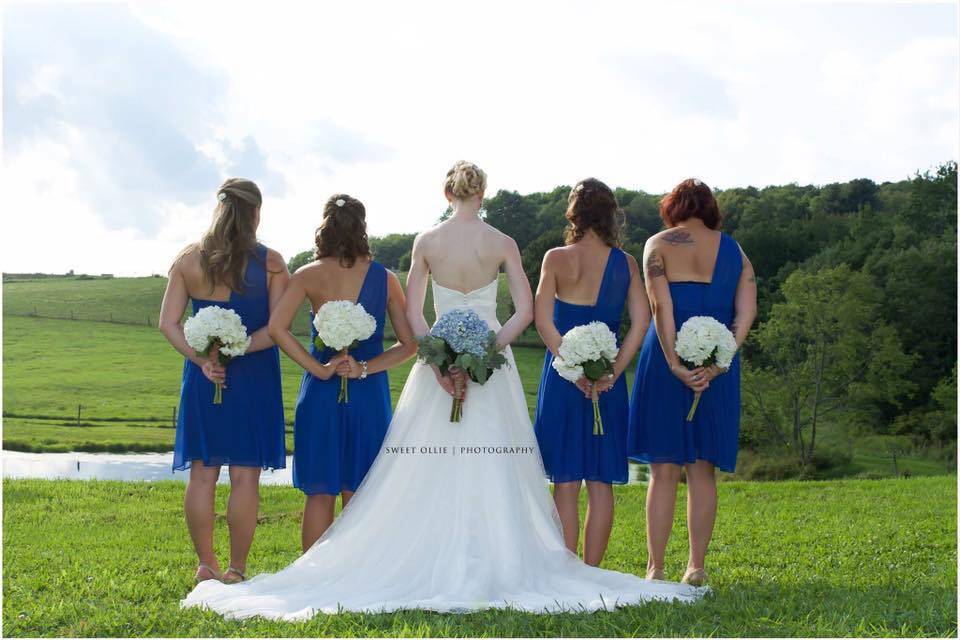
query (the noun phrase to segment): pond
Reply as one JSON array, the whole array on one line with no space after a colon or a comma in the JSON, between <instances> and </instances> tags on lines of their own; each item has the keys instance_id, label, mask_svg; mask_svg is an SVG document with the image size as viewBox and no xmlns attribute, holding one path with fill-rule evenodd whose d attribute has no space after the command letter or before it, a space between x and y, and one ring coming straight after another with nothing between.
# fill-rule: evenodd
<instances>
[{"instance_id":1,"label":"pond","mask_svg":"<svg viewBox=\"0 0 960 640\"><path fill-rule=\"evenodd\" d=\"M3 450L2 455L2 470L4 478L20 479L26 478L89 480L91 479L132 481L187 480L189 471L172 472L171 468L172 462L172 453L132 453L128 454L71 452L67 453L29 453ZM274 471L264 471L261 476L261 485L292 485L292 457L288 455L286 468ZM646 481L645 466L630 463L629 484L641 483ZM218 481L222 484L230 482L228 473L223 470Z\"/></svg>"}]
</instances>

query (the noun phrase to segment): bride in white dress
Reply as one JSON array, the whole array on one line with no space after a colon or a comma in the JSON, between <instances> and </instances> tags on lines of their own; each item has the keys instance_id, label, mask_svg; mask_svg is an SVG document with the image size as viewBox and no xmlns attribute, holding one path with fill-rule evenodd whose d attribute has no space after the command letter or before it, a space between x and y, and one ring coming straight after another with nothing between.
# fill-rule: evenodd
<instances>
[{"instance_id":1,"label":"bride in white dress","mask_svg":"<svg viewBox=\"0 0 960 640\"><path fill-rule=\"evenodd\" d=\"M314 546L277 574L262 574L240 584L226 585L213 580L202 582L182 601L182 607L201 606L235 619L256 616L287 620L305 620L320 612L357 611L384 612L407 609L459 612L506 607L538 613L605 609L652 600L696 601L705 590L587 566L565 547L558 518L545 478L521 383L509 345L533 319L531 294L515 241L482 222L478 215L486 177L474 164L459 163L448 173L446 191L454 210L451 218L416 238L408 284L408 315L418 336L428 330L421 310L430 273L437 316L458 306L473 309L497 332L509 364L495 372L485 385L470 384L460 423L449 422L453 383L419 361L411 369L380 453L347 508ZM504 265L516 311L502 327L496 316L497 274Z\"/></svg>"}]
</instances>

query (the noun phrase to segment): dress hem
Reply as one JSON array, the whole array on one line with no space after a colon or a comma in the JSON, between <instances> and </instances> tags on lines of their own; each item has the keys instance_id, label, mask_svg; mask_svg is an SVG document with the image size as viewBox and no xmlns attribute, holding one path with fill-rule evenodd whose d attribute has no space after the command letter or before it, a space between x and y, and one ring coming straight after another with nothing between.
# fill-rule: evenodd
<instances>
[{"instance_id":1,"label":"dress hem","mask_svg":"<svg viewBox=\"0 0 960 640\"><path fill-rule=\"evenodd\" d=\"M203 462L204 466L213 467L221 467L225 466L230 467L244 467L255 468L259 467L263 470L281 470L286 468L286 462L276 465L268 463L254 463L232 462L228 459L216 464L200 456L196 456L188 459L179 465L173 465L173 471L184 471L190 468L193 462L198 461Z\"/></svg>"},{"instance_id":2,"label":"dress hem","mask_svg":"<svg viewBox=\"0 0 960 640\"><path fill-rule=\"evenodd\" d=\"M634 455L628 455L628 460L642 464L674 464L680 466L694 463L701 460L710 463L716 468L727 473L735 473L735 465L729 465L721 464L714 460L708 457L696 456L692 459L686 459L679 462L676 457L669 459L653 460L648 456L644 456L639 453Z\"/></svg>"}]
</instances>

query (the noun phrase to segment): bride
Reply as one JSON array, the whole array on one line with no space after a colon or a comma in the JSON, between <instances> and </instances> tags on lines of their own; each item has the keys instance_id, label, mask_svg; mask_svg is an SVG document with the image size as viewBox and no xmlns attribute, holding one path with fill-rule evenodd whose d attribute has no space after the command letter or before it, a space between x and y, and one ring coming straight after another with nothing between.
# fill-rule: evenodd
<instances>
[{"instance_id":1,"label":"bride","mask_svg":"<svg viewBox=\"0 0 960 640\"><path fill-rule=\"evenodd\" d=\"M182 602L182 607L203 606L235 619L256 616L287 620L305 620L320 612L356 611L387 612L407 608L460 613L490 608L511 608L537 613L605 609L652 600L696 601L703 589L587 566L566 548L547 484L518 373L509 345L532 320L532 297L515 241L484 223L478 215L486 183L485 174L473 164L460 161L448 172L445 191L453 209L450 218L416 238L408 280L408 315L417 336L428 332L422 309L430 275L437 315L460 306L475 310L496 332L509 364L495 372L485 385L470 384L460 423L449 422L454 382L419 361L413 367L400 398L381 451L347 508L317 543L293 563L276 574L261 574L241 584L226 585L215 581L201 582ZM502 327L496 317L497 275L504 266L516 311Z\"/></svg>"}]
</instances>

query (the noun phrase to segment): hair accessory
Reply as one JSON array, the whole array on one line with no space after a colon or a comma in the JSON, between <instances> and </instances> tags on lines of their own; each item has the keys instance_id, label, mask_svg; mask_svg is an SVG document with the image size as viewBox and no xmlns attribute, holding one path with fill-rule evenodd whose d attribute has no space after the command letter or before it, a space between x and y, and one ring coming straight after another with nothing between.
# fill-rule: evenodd
<instances>
[{"instance_id":1,"label":"hair accessory","mask_svg":"<svg viewBox=\"0 0 960 640\"><path fill-rule=\"evenodd\" d=\"M578 184L574 190L577 192L579 192L583 190L584 188L584 184L582 183L580 184Z\"/></svg>"},{"instance_id":2,"label":"hair accessory","mask_svg":"<svg viewBox=\"0 0 960 640\"><path fill-rule=\"evenodd\" d=\"M694 185L698 187L703 185L703 182L699 179L694 179L693 182Z\"/></svg>"},{"instance_id":3,"label":"hair accessory","mask_svg":"<svg viewBox=\"0 0 960 640\"><path fill-rule=\"evenodd\" d=\"M343 207L345 203L345 200L343 199L339 199L334 203L339 207Z\"/></svg>"},{"instance_id":4,"label":"hair accessory","mask_svg":"<svg viewBox=\"0 0 960 640\"><path fill-rule=\"evenodd\" d=\"M217 197L218 201L223 202L227 197L227 193L223 191L222 191L218 193Z\"/></svg>"}]
</instances>

